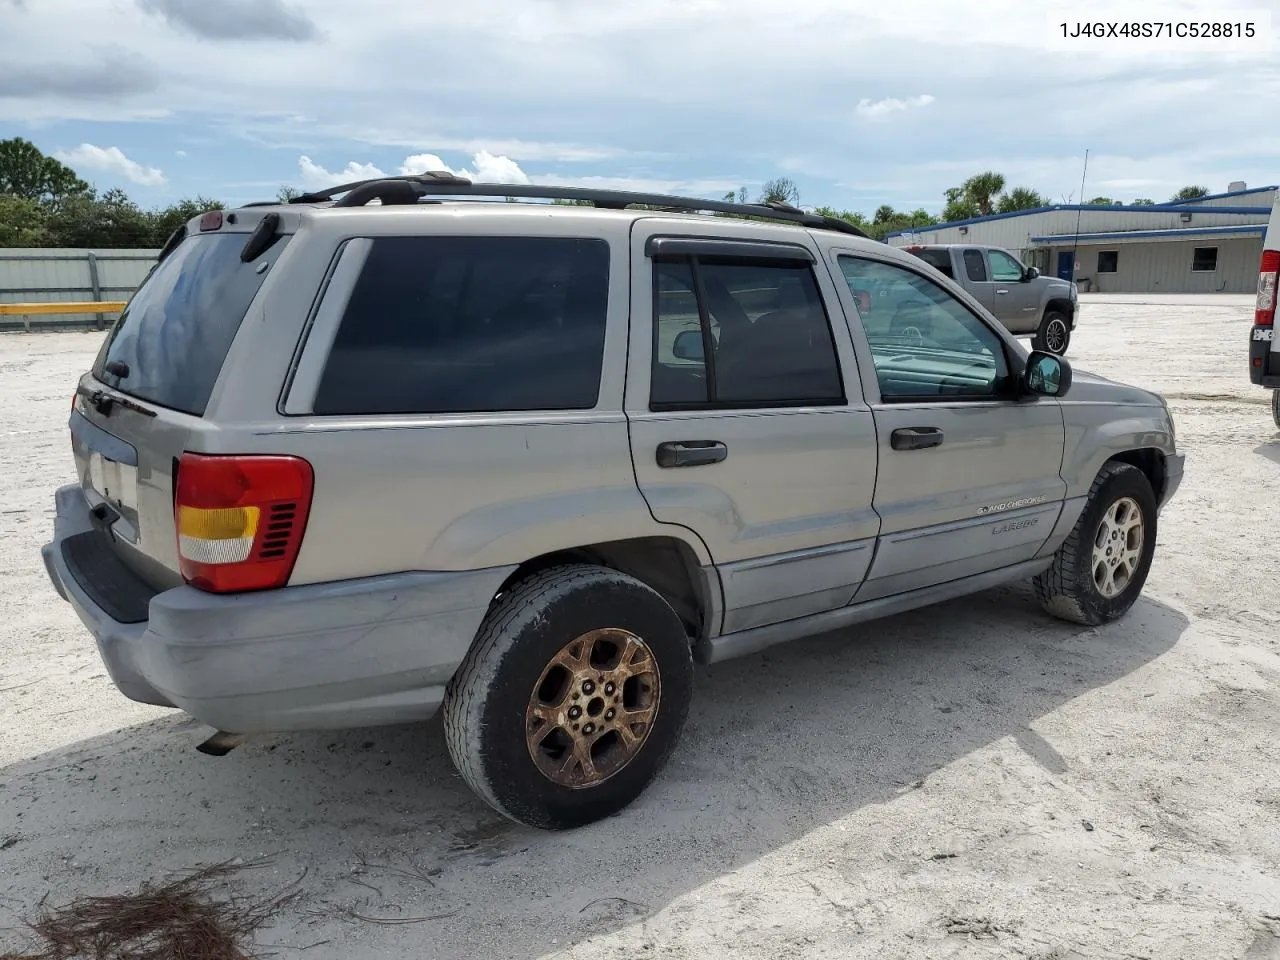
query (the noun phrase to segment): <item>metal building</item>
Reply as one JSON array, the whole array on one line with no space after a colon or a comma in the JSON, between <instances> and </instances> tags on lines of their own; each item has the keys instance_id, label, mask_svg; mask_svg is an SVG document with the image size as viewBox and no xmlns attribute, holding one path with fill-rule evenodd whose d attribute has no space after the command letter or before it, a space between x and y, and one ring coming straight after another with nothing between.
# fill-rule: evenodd
<instances>
[{"instance_id":1,"label":"metal building","mask_svg":"<svg viewBox=\"0 0 1280 960\"><path fill-rule=\"evenodd\" d=\"M1279 188L1273 186L1251 189L1241 188L1188 201L1155 205L1058 205L976 218L890 234L886 242L901 247L917 244L977 244L1004 247L1041 271L1079 282L1082 291L1190 293L1223 292L1248 293L1255 291L1264 232Z\"/></svg>"}]
</instances>

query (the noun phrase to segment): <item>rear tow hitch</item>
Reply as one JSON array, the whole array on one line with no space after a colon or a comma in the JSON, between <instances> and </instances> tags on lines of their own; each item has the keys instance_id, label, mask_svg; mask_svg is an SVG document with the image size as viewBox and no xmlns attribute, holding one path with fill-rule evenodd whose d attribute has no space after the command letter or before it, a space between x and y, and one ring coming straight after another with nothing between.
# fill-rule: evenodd
<instances>
[{"instance_id":1,"label":"rear tow hitch","mask_svg":"<svg viewBox=\"0 0 1280 960\"><path fill-rule=\"evenodd\" d=\"M245 741L246 735L231 733L224 731L217 731L196 747L197 751L212 756L221 757L227 754Z\"/></svg>"}]
</instances>

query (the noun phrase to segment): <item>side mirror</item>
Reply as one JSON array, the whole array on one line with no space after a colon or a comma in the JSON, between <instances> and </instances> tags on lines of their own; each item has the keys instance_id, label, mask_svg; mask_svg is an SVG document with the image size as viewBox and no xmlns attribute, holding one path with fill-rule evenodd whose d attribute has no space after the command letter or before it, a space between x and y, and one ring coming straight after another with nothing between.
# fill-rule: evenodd
<instances>
[{"instance_id":1,"label":"side mirror","mask_svg":"<svg viewBox=\"0 0 1280 960\"><path fill-rule=\"evenodd\" d=\"M1064 358L1041 351L1033 351L1029 357L1023 375L1023 386L1026 393L1052 397L1060 397L1066 394L1072 382L1072 374L1070 365Z\"/></svg>"},{"instance_id":2,"label":"side mirror","mask_svg":"<svg viewBox=\"0 0 1280 960\"><path fill-rule=\"evenodd\" d=\"M676 359L703 362L705 358L702 334L700 330L685 330L678 334L673 343L673 354Z\"/></svg>"},{"instance_id":3,"label":"side mirror","mask_svg":"<svg viewBox=\"0 0 1280 960\"><path fill-rule=\"evenodd\" d=\"M1025 269L1024 282L1036 279L1041 275L1039 269L1036 267L1032 266Z\"/></svg>"}]
</instances>

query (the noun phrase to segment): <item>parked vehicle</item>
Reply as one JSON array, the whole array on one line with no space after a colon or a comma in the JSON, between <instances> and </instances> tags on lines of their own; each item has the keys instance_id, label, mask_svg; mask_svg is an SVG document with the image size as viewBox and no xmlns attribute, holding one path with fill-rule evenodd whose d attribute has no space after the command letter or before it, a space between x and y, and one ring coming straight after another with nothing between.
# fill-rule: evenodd
<instances>
[{"instance_id":1,"label":"parked vehicle","mask_svg":"<svg viewBox=\"0 0 1280 960\"><path fill-rule=\"evenodd\" d=\"M1037 268L1024 266L1013 254L1002 248L971 245L924 245L905 248L961 285L999 319L1010 332L1019 335L1032 335L1032 348L1060 355L1066 354L1076 322L1078 301L1076 284L1056 277L1042 276Z\"/></svg>"},{"instance_id":2,"label":"parked vehicle","mask_svg":"<svg viewBox=\"0 0 1280 960\"><path fill-rule=\"evenodd\" d=\"M179 707L222 732L205 749L225 751L236 734L423 720L442 708L449 751L466 782L506 817L544 828L571 828L619 811L645 788L677 741L690 702L694 659L709 663L1028 577L1049 613L1090 626L1120 618L1139 597L1155 550L1158 510L1176 491L1184 469L1169 411L1159 395L1073 371L1061 357L1025 350L968 292L909 254L869 240L847 224L787 208L537 186L477 185L444 174L353 183L289 203L206 213L177 233L114 327L74 396L69 425L80 482L57 490L54 538L42 551L51 579L94 635L113 682L132 700ZM593 207L501 200L588 199Z\"/></svg>"},{"instance_id":3,"label":"parked vehicle","mask_svg":"<svg viewBox=\"0 0 1280 960\"><path fill-rule=\"evenodd\" d=\"M1280 344L1273 338L1277 303L1277 288L1280 284L1280 198L1277 198L1266 230L1260 262L1258 288L1254 322L1250 337L1250 377L1252 382L1272 390L1272 414L1275 425L1280 429Z\"/></svg>"}]
</instances>

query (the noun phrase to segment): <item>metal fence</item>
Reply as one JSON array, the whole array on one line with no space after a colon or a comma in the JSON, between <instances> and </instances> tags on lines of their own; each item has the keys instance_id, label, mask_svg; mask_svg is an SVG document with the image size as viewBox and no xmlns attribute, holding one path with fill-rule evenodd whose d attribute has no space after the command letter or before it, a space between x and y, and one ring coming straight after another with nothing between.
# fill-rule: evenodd
<instances>
[{"instance_id":1,"label":"metal fence","mask_svg":"<svg viewBox=\"0 0 1280 960\"><path fill-rule=\"evenodd\" d=\"M158 250L96 250L57 248L0 248L0 303L39 303L65 301L119 302L127 300L144 278L158 255ZM90 327L102 328L115 319L115 312L61 315L0 316L0 329L20 329Z\"/></svg>"}]
</instances>

